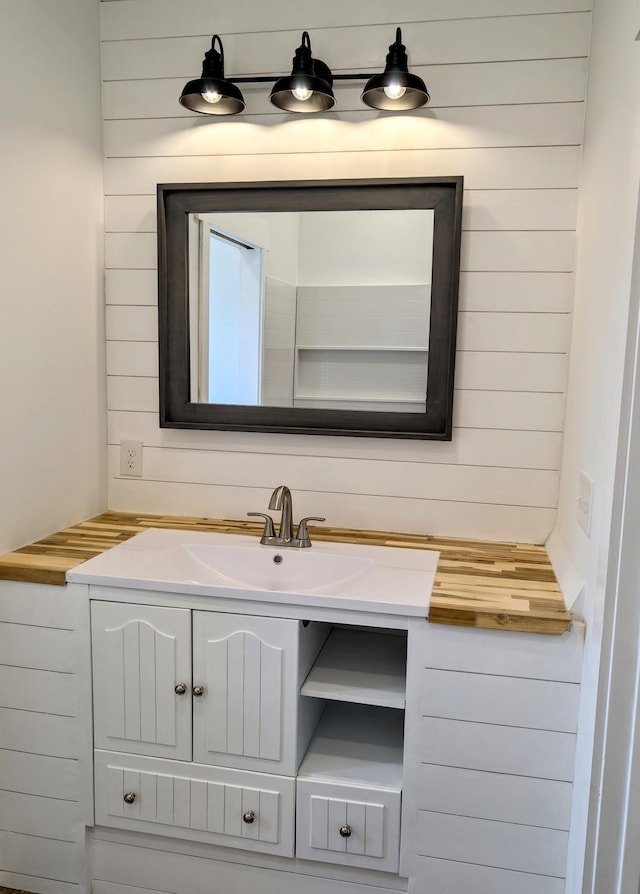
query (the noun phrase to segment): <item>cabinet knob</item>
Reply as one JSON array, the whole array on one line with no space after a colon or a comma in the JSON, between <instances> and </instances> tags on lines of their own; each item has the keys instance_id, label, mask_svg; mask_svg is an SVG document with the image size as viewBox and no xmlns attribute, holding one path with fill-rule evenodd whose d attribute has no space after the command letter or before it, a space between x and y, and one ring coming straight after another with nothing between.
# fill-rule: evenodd
<instances>
[{"instance_id":1,"label":"cabinet knob","mask_svg":"<svg viewBox=\"0 0 640 894\"><path fill-rule=\"evenodd\" d=\"M339 828L339 834L344 838L350 837L352 833L351 827L347 824L344 825Z\"/></svg>"},{"instance_id":2,"label":"cabinet knob","mask_svg":"<svg viewBox=\"0 0 640 894\"><path fill-rule=\"evenodd\" d=\"M187 685L184 683L180 683L175 686L175 693L178 695L182 695L186 693L187 689Z\"/></svg>"},{"instance_id":3,"label":"cabinet knob","mask_svg":"<svg viewBox=\"0 0 640 894\"><path fill-rule=\"evenodd\" d=\"M204 686L198 685L194 686L192 690L193 696L197 697L201 697L204 693L205 689L204 690Z\"/></svg>"},{"instance_id":4,"label":"cabinet knob","mask_svg":"<svg viewBox=\"0 0 640 894\"><path fill-rule=\"evenodd\" d=\"M132 804L135 802L136 798L136 793L134 792L128 792L124 794L123 799L127 804Z\"/></svg>"},{"instance_id":5,"label":"cabinet knob","mask_svg":"<svg viewBox=\"0 0 640 894\"><path fill-rule=\"evenodd\" d=\"M248 824L252 824L254 822L255 818L255 813L253 810L249 810L243 814L243 821Z\"/></svg>"}]
</instances>

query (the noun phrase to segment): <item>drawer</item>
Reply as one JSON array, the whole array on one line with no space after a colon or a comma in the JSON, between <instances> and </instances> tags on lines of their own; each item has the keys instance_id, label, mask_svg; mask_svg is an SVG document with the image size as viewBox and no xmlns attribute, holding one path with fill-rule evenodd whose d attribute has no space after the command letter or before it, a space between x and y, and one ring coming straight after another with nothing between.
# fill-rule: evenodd
<instances>
[{"instance_id":1,"label":"drawer","mask_svg":"<svg viewBox=\"0 0 640 894\"><path fill-rule=\"evenodd\" d=\"M392 789L369 788L353 785L338 784L310 779L299 779L297 783L297 839L296 854L298 858L392 872L398 872L399 856L401 791Z\"/></svg>"},{"instance_id":2,"label":"drawer","mask_svg":"<svg viewBox=\"0 0 640 894\"><path fill-rule=\"evenodd\" d=\"M95 751L95 824L169 836L284 856L294 856L294 810L295 780L286 777L156 759L142 756Z\"/></svg>"}]
</instances>

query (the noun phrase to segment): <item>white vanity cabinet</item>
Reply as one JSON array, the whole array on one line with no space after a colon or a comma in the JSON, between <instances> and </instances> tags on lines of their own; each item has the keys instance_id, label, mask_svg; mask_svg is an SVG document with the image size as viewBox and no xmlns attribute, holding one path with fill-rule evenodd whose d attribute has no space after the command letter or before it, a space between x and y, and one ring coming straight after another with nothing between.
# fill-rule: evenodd
<instances>
[{"instance_id":1,"label":"white vanity cabinet","mask_svg":"<svg viewBox=\"0 0 640 894\"><path fill-rule=\"evenodd\" d=\"M293 849L295 775L324 703L315 700L300 704L299 688L328 630L326 625L304 625L302 621L159 606L96 601L92 603L96 820L101 824L290 855Z\"/></svg>"},{"instance_id":2,"label":"white vanity cabinet","mask_svg":"<svg viewBox=\"0 0 640 894\"><path fill-rule=\"evenodd\" d=\"M181 867L187 875L170 883L181 894L206 885L212 872L221 891L241 892L257 884L270 894L306 889L312 878L319 894L383 894L470 890L477 894L534 894L565 894L582 644L580 625L558 638L431 625L423 618L314 609L253 601L203 600L186 595L91 586L94 705L95 827L92 833L92 876L112 885L167 890L164 877Z\"/></svg>"},{"instance_id":3,"label":"white vanity cabinet","mask_svg":"<svg viewBox=\"0 0 640 894\"><path fill-rule=\"evenodd\" d=\"M300 621L152 606L144 606L110 602L92 602L92 624L95 744L97 748L294 776L308 741L299 743L295 731L298 720L298 650L314 644L315 627L307 637Z\"/></svg>"},{"instance_id":4,"label":"white vanity cabinet","mask_svg":"<svg viewBox=\"0 0 640 894\"><path fill-rule=\"evenodd\" d=\"M410 626L407 674L405 781L412 780L404 788L401 872L411 878L410 893L473 891L478 894L575 894L565 881L570 854L570 835L584 630L579 622L560 637L419 623Z\"/></svg>"}]
</instances>

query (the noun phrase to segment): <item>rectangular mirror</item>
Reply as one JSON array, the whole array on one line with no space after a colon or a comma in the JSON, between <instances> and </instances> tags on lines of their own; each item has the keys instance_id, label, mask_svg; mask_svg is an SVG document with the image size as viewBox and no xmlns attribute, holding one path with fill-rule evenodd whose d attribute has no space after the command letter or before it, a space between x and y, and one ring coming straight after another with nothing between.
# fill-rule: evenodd
<instances>
[{"instance_id":1,"label":"rectangular mirror","mask_svg":"<svg viewBox=\"0 0 640 894\"><path fill-rule=\"evenodd\" d=\"M462 194L462 177L382 181L358 181L158 186L160 392L161 426L174 427L450 439L451 426Z\"/></svg>"}]
</instances>

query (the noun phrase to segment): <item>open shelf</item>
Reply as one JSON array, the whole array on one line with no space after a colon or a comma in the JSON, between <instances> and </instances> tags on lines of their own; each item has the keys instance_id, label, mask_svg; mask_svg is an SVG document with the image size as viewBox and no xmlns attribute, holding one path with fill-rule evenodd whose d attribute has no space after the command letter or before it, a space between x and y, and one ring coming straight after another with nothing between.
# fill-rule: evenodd
<instances>
[{"instance_id":1,"label":"open shelf","mask_svg":"<svg viewBox=\"0 0 640 894\"><path fill-rule=\"evenodd\" d=\"M392 403L399 401L407 403L425 403L427 378L428 348L422 347L336 345L296 345L295 357L294 396L296 400L316 401L320 400L337 401Z\"/></svg>"},{"instance_id":2,"label":"open shelf","mask_svg":"<svg viewBox=\"0 0 640 894\"><path fill-rule=\"evenodd\" d=\"M302 778L391 788L397 790L402 789L404 712L398 710L370 706L328 702L312 741L298 772L298 778Z\"/></svg>"},{"instance_id":3,"label":"open shelf","mask_svg":"<svg viewBox=\"0 0 640 894\"><path fill-rule=\"evenodd\" d=\"M401 709L405 708L406 686L406 638L401 635L335 628L331 633L301 688L301 694L305 696L370 705Z\"/></svg>"}]
</instances>

